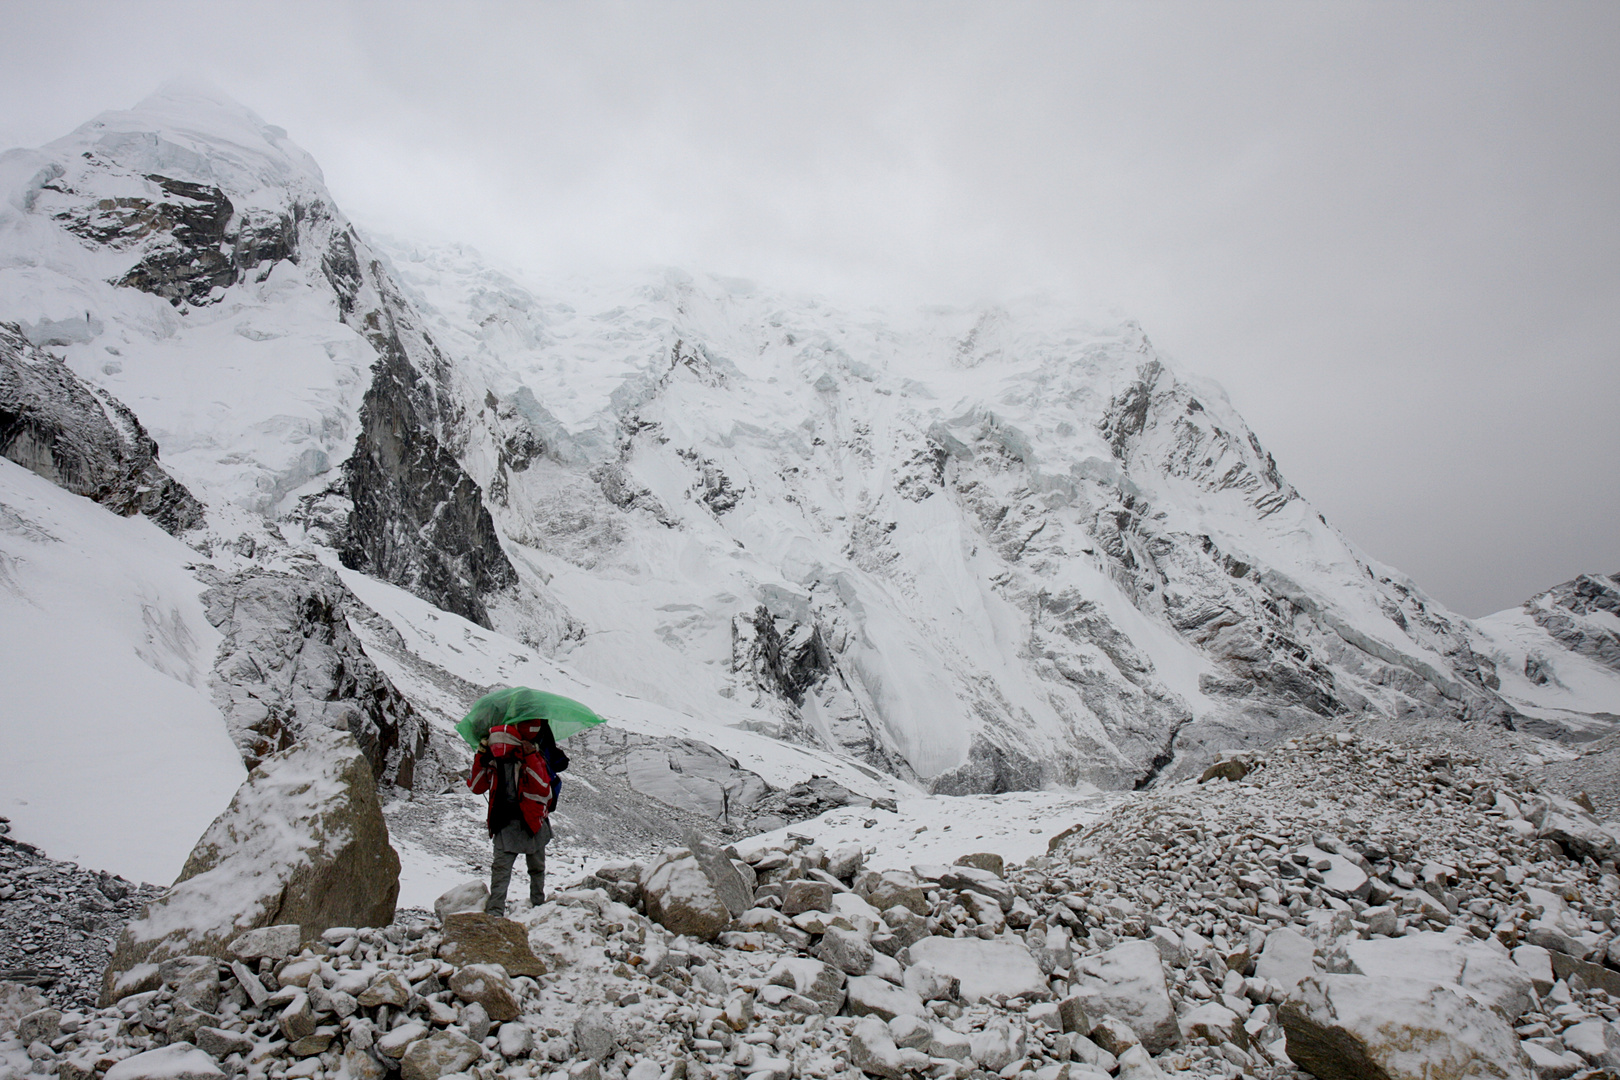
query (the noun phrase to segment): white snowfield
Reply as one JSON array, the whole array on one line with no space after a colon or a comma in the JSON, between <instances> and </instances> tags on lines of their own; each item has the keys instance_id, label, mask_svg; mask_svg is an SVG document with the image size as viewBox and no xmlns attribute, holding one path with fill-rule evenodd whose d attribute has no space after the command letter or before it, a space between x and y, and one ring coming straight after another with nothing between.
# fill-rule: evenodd
<instances>
[{"instance_id":1,"label":"white snowfield","mask_svg":"<svg viewBox=\"0 0 1620 1080\"><path fill-rule=\"evenodd\" d=\"M42 847L52 856L119 873L131 879L167 884L175 878L196 839L228 802L247 773L207 685L219 636L204 616L199 597L203 587L187 569L198 554L142 518L122 518L0 458L0 815L11 818L14 836Z\"/></svg>"},{"instance_id":2,"label":"white snowfield","mask_svg":"<svg viewBox=\"0 0 1620 1080\"><path fill-rule=\"evenodd\" d=\"M1196 763L1195 752L1332 719L1515 709L1588 736L1610 730L1620 709L1620 669L1568 648L1522 611L1469 623L1357 549L1291 487L1218 387L1178 370L1134 323L1034 301L979 310L847 311L733 280L666 270L625 281L529 280L460 249L354 235L310 158L253 112L211 93L168 86L129 111L106 113L49 146L0 154L0 317L132 408L159 444L162 464L209 508L192 548L143 520L123 520L0 459L0 808L23 840L132 877L166 882L243 775L208 684L218 637L202 615L194 566L230 570L311 555L337 568L330 536L299 507L306 495L345 505L340 465L353 453L378 347L337 285L352 262L398 293L448 362L445 373L416 372L451 404L434 434L474 480L534 606L562 610L580 631L547 655L379 580L340 568L346 585L393 624L417 661L367 649L397 686L444 730L467 706L432 667L479 687L531 684L582 699L632 731L705 740L777 786L823 774L868 797L898 797L900 811L835 811L816 835L874 846L901 866L986 848L1021 858L1101 805L1096 791ZM259 252L239 277L176 302L118 281L169 253L207 262L233 245ZM214 188L231 206L219 244L185 247L165 213L207 216ZM466 870L407 850L407 899L417 903ZM77 754L84 700L106 733Z\"/></svg>"}]
</instances>

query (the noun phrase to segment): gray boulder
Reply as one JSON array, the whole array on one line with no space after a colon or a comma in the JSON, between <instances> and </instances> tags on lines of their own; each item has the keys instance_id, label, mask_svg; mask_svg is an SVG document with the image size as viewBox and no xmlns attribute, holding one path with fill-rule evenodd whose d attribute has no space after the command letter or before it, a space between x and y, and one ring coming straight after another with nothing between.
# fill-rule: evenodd
<instances>
[{"instance_id":1,"label":"gray boulder","mask_svg":"<svg viewBox=\"0 0 1620 1080\"><path fill-rule=\"evenodd\" d=\"M392 921L398 892L399 858L390 845L370 764L351 735L321 729L301 744L268 758L250 773L228 807L203 834L186 863L176 884L124 928L104 975L100 1000L109 1006L122 996L130 979L144 977L148 965L186 955L229 956L228 945L253 928L297 923L309 941L331 926L383 926Z\"/></svg>"},{"instance_id":2,"label":"gray boulder","mask_svg":"<svg viewBox=\"0 0 1620 1080\"><path fill-rule=\"evenodd\" d=\"M434 913L443 921L453 914L468 912L482 912L489 895L489 886L483 880L471 880L452 887L434 901Z\"/></svg>"},{"instance_id":3,"label":"gray boulder","mask_svg":"<svg viewBox=\"0 0 1620 1080\"><path fill-rule=\"evenodd\" d=\"M1320 974L1305 978L1279 1011L1291 1060L1321 1080L1436 1080L1531 1080L1532 1072L1514 1031L1498 1014L1448 987L1403 979L1345 974Z\"/></svg>"},{"instance_id":4,"label":"gray boulder","mask_svg":"<svg viewBox=\"0 0 1620 1080\"><path fill-rule=\"evenodd\" d=\"M1129 1025L1150 1053L1159 1053L1177 1044L1182 1036L1170 998L1158 950L1148 941L1131 940L1082 961L1072 988L1074 996L1079 998L1087 1014L1093 1017L1113 1016Z\"/></svg>"},{"instance_id":5,"label":"gray boulder","mask_svg":"<svg viewBox=\"0 0 1620 1080\"><path fill-rule=\"evenodd\" d=\"M224 1080L225 1074L212 1057L192 1044L179 1042L133 1055L111 1066L105 1073L106 1080Z\"/></svg>"},{"instance_id":6,"label":"gray boulder","mask_svg":"<svg viewBox=\"0 0 1620 1080\"><path fill-rule=\"evenodd\" d=\"M1345 948L1352 973L1439 983L1464 989L1477 1000L1499 1013L1507 1021L1514 1024L1531 1007L1532 977L1515 963L1506 951L1459 932L1429 932L1382 940L1353 941Z\"/></svg>"},{"instance_id":7,"label":"gray boulder","mask_svg":"<svg viewBox=\"0 0 1620 1080\"><path fill-rule=\"evenodd\" d=\"M911 991L876 976L863 976L849 978L847 985L847 1007L850 1014L856 1016L876 1016L886 1021L892 1020L901 1015L908 1015L925 1018L932 1015L920 997Z\"/></svg>"},{"instance_id":8,"label":"gray boulder","mask_svg":"<svg viewBox=\"0 0 1620 1080\"><path fill-rule=\"evenodd\" d=\"M665 852L646 868L640 881L648 916L675 934L683 934L702 940L711 940L732 920L732 914L699 861L689 849L677 848Z\"/></svg>"},{"instance_id":9,"label":"gray boulder","mask_svg":"<svg viewBox=\"0 0 1620 1080\"><path fill-rule=\"evenodd\" d=\"M990 940L976 938L946 938L937 936L923 939L910 947L912 965L929 965L940 975L958 980L960 997L970 1004L1000 995L1023 997L1027 1000L1044 1000L1052 996L1046 979L1027 948L1011 936Z\"/></svg>"},{"instance_id":10,"label":"gray boulder","mask_svg":"<svg viewBox=\"0 0 1620 1080\"><path fill-rule=\"evenodd\" d=\"M228 946L229 954L237 959L247 961L265 958L276 960L284 959L298 952L301 948L304 936L303 928L295 922L272 926L266 926L251 930L231 941Z\"/></svg>"},{"instance_id":11,"label":"gray boulder","mask_svg":"<svg viewBox=\"0 0 1620 1080\"><path fill-rule=\"evenodd\" d=\"M857 932L834 927L827 930L815 951L815 956L826 963L850 975L864 975L873 965L874 951L870 943Z\"/></svg>"},{"instance_id":12,"label":"gray boulder","mask_svg":"<svg viewBox=\"0 0 1620 1080\"><path fill-rule=\"evenodd\" d=\"M481 1046L455 1028L445 1028L428 1037L412 1043L400 1060L400 1073L402 1080L437 1080L441 1077L462 1072L481 1057Z\"/></svg>"}]
</instances>

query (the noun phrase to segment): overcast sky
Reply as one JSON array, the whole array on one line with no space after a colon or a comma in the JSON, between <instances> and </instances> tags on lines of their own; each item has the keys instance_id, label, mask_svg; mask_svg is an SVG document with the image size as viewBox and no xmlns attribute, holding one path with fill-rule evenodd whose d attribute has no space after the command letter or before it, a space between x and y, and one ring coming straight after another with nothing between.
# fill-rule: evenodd
<instances>
[{"instance_id":1,"label":"overcast sky","mask_svg":"<svg viewBox=\"0 0 1620 1080\"><path fill-rule=\"evenodd\" d=\"M41 144L105 109L129 107L171 76L210 81L285 129L320 161L339 204L362 226L434 241L456 239L535 270L688 266L853 303L974 303L1035 290L1123 309L1184 367L1219 379L1291 480L1354 540L1463 614L1484 615L1583 571L1620 572L1620 3L1188 4L886 3L602 4L54 4L0 2L0 147Z\"/></svg>"}]
</instances>

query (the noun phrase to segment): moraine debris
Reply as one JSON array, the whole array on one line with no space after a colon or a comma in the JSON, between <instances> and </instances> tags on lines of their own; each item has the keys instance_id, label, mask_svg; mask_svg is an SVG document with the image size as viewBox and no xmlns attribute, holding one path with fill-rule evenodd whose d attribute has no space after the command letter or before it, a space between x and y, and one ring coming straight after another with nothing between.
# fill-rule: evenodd
<instances>
[{"instance_id":1,"label":"moraine debris","mask_svg":"<svg viewBox=\"0 0 1620 1080\"><path fill-rule=\"evenodd\" d=\"M753 893L752 906L716 930L658 894L674 865L709 879L715 851L673 850L651 865L616 864L517 917L499 940L524 934L544 973L515 976L497 964L456 964L465 946L429 913L408 913L389 927L333 929L289 956L257 939L241 944L242 959L167 963L162 984L97 1011L20 986L0 987L0 1077L119 1078L162 1068L256 1080L441 1080L714 1080L891 1077L1117 1080L1479 1077L1500 1080L1599 1080L1620 1065L1617 833L1578 805L1536 792L1521 776L1459 754L1341 735L1303 738L1245 758L1246 774L1140 794L1021 867L975 855L954 866L872 867L882 856L831 853L806 838L757 837L722 853ZM678 933L646 915L649 908L697 934Z\"/></svg>"}]
</instances>

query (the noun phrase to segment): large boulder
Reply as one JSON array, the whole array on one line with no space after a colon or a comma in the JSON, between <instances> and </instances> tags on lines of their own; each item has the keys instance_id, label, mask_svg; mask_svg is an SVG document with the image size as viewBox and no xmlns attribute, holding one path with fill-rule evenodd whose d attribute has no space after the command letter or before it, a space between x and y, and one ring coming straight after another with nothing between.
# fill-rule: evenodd
<instances>
[{"instance_id":1,"label":"large boulder","mask_svg":"<svg viewBox=\"0 0 1620 1080\"><path fill-rule=\"evenodd\" d=\"M319 728L303 742L270 757L250 773L228 807L201 836L173 887L124 928L104 975L100 1000L109 1006L161 961L185 955L230 956L228 945L250 929L297 923L307 942L329 927L384 926L392 921L398 892L399 860L389 841L370 764L350 734Z\"/></svg>"},{"instance_id":2,"label":"large boulder","mask_svg":"<svg viewBox=\"0 0 1620 1080\"><path fill-rule=\"evenodd\" d=\"M846 974L833 966L809 957L789 956L777 962L768 975L767 983L787 987L815 1004L823 1015L831 1016L838 1013L846 999Z\"/></svg>"},{"instance_id":3,"label":"large boulder","mask_svg":"<svg viewBox=\"0 0 1620 1080\"><path fill-rule=\"evenodd\" d=\"M1346 950L1352 973L1431 982L1460 988L1513 1024L1531 1007L1532 977L1515 963L1503 947L1488 945L1458 930L1441 933L1431 932L1381 940L1351 941Z\"/></svg>"},{"instance_id":4,"label":"large boulder","mask_svg":"<svg viewBox=\"0 0 1620 1080\"><path fill-rule=\"evenodd\" d=\"M188 1042L178 1042L126 1057L108 1068L105 1075L113 1080L224 1080L225 1074L211 1056Z\"/></svg>"},{"instance_id":5,"label":"large boulder","mask_svg":"<svg viewBox=\"0 0 1620 1080\"><path fill-rule=\"evenodd\" d=\"M648 916L675 934L683 934L705 941L712 940L732 918L731 912L699 861L688 848L668 849L645 869L640 881Z\"/></svg>"},{"instance_id":6,"label":"large boulder","mask_svg":"<svg viewBox=\"0 0 1620 1080\"><path fill-rule=\"evenodd\" d=\"M974 938L946 938L937 936L922 939L909 947L912 965L928 964L941 975L959 980L961 998L970 1003L1002 995L1009 997L1021 996L1028 1000L1043 1000L1052 996L1046 979L1029 950L1017 938L1006 937L989 940Z\"/></svg>"},{"instance_id":7,"label":"large boulder","mask_svg":"<svg viewBox=\"0 0 1620 1080\"><path fill-rule=\"evenodd\" d=\"M754 906L754 892L752 884L745 878L725 852L703 841L698 835L688 835L685 842L723 904L734 919Z\"/></svg>"},{"instance_id":8,"label":"large boulder","mask_svg":"<svg viewBox=\"0 0 1620 1080\"><path fill-rule=\"evenodd\" d=\"M1082 961L1072 988L1074 996L1079 998L1087 1014L1092 1017L1112 1016L1128 1024L1151 1054L1156 1054L1177 1044L1182 1036L1176 1014L1169 996L1158 948L1145 940L1131 940Z\"/></svg>"},{"instance_id":9,"label":"large boulder","mask_svg":"<svg viewBox=\"0 0 1620 1080\"><path fill-rule=\"evenodd\" d=\"M1256 977L1275 981L1290 991L1304 979L1316 973L1315 946L1308 938L1288 928L1280 928L1269 933L1256 963Z\"/></svg>"},{"instance_id":10,"label":"large boulder","mask_svg":"<svg viewBox=\"0 0 1620 1080\"><path fill-rule=\"evenodd\" d=\"M1287 1038L1287 1054L1296 1064L1322 1080L1531 1080L1532 1072L1514 1031L1498 1014L1448 986L1406 979L1345 974L1320 974L1304 978L1279 1013Z\"/></svg>"},{"instance_id":11,"label":"large boulder","mask_svg":"<svg viewBox=\"0 0 1620 1080\"><path fill-rule=\"evenodd\" d=\"M886 1021L905 1015L927 1018L933 1016L919 996L910 990L895 985L877 976L865 975L850 978L847 983L847 1007L850 1014L856 1016L874 1015Z\"/></svg>"},{"instance_id":12,"label":"large boulder","mask_svg":"<svg viewBox=\"0 0 1620 1080\"><path fill-rule=\"evenodd\" d=\"M1557 797L1551 797L1532 808L1529 818L1536 827L1536 837L1558 843L1572 859L1578 860L1589 857L1599 861L1613 857L1620 849L1620 838L1616 835L1612 823L1605 825L1584 807L1573 801Z\"/></svg>"}]
</instances>

